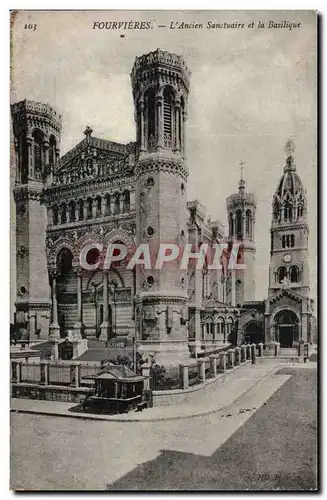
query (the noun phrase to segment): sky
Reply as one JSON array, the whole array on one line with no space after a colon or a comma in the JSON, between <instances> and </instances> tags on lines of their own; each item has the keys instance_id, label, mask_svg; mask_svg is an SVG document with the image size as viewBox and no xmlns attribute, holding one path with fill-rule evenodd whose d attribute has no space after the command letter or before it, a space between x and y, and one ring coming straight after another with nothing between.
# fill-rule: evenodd
<instances>
[{"instance_id":1,"label":"sky","mask_svg":"<svg viewBox=\"0 0 327 500\"><path fill-rule=\"evenodd\" d=\"M11 102L27 99L48 102L63 114L61 154L65 153L81 140L86 124L92 127L94 136L120 142L135 141L135 129L130 74L135 57L159 48L182 55L191 73L187 128L187 160L190 171L188 186L188 200L198 199L205 205L212 220L219 219L226 224L226 197L237 190L241 161L245 162L244 173L247 191L256 193L257 200L256 227L256 300L267 297L271 214L272 197L282 173L285 162L284 146L288 138L293 138L296 147L295 156L297 170L307 191L310 233L309 248L312 296L316 300L317 286L316 258L317 220L317 180L316 109L317 105L316 56L316 16L314 11L93 11L54 11L20 11L12 21L11 84ZM95 21L152 21L150 30L106 30L92 29ZM206 29L208 20L214 23L244 23L244 28ZM168 29L171 22L202 23L203 29ZM279 23L285 20L301 26L297 28L268 28L269 21ZM24 29L26 24L38 25L35 30ZM257 27L260 20L264 28ZM247 27L254 21L254 28Z\"/></svg>"}]
</instances>

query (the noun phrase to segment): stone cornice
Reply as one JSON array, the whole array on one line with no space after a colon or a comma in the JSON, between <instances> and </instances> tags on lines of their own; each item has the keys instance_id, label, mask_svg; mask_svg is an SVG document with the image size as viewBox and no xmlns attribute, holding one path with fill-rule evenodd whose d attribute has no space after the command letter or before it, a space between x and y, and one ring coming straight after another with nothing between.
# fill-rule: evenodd
<instances>
[{"instance_id":1,"label":"stone cornice","mask_svg":"<svg viewBox=\"0 0 327 500\"><path fill-rule=\"evenodd\" d=\"M298 223L294 222L293 224L282 225L276 224L272 224L271 229L270 228L271 233L276 232L282 232L293 231L301 229L306 229L309 233L309 227L307 223L303 223L303 222Z\"/></svg>"},{"instance_id":2,"label":"stone cornice","mask_svg":"<svg viewBox=\"0 0 327 500\"><path fill-rule=\"evenodd\" d=\"M29 200L43 201L43 185L41 182L40 185L41 186L33 185L16 186L13 191L13 194L15 202L18 203L25 202Z\"/></svg>"},{"instance_id":3,"label":"stone cornice","mask_svg":"<svg viewBox=\"0 0 327 500\"><path fill-rule=\"evenodd\" d=\"M72 184L60 185L47 188L44 193L45 200L48 205L54 202L74 200L81 197L82 198L86 197L90 194L95 195L99 194L100 195L113 193L118 190L128 189L133 190L135 185L135 180L132 169L130 172L130 176L113 175L102 179L95 178L94 180L88 179Z\"/></svg>"},{"instance_id":4,"label":"stone cornice","mask_svg":"<svg viewBox=\"0 0 327 500\"><path fill-rule=\"evenodd\" d=\"M180 161L175 161L169 158L165 159L165 158L156 159L148 158L138 162L135 168L135 179L137 180L140 176L155 172L155 173L162 172L168 173L180 176L183 180L187 180L189 173L188 168Z\"/></svg>"}]
</instances>

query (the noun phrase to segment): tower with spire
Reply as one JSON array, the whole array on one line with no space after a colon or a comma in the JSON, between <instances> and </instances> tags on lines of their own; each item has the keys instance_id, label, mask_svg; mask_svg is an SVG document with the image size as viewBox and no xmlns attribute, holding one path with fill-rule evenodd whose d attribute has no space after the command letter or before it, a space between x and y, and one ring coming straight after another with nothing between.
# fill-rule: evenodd
<instances>
[{"instance_id":1,"label":"tower with spire","mask_svg":"<svg viewBox=\"0 0 327 500\"><path fill-rule=\"evenodd\" d=\"M272 200L272 212L269 281L268 297L265 316L266 326L266 342L279 341L282 347L291 347L301 339L311 342L314 334L313 319L313 302L310 298L310 290L308 256L308 243L309 229L307 219L307 201L306 192L296 168L294 155L295 147L293 141L289 139L285 144L286 161L283 171Z\"/></svg>"},{"instance_id":2,"label":"tower with spire","mask_svg":"<svg viewBox=\"0 0 327 500\"><path fill-rule=\"evenodd\" d=\"M255 194L245 192L245 182L243 174L244 162L241 160L240 165L241 175L238 184L238 192L230 195L226 200L228 221L228 239L230 243L239 244L238 263L245 265L244 269L236 270L228 270L226 288L227 298L227 302L234 306L243 306L244 302L253 301L255 297L255 257L256 253L255 236L255 223L256 203Z\"/></svg>"}]
</instances>

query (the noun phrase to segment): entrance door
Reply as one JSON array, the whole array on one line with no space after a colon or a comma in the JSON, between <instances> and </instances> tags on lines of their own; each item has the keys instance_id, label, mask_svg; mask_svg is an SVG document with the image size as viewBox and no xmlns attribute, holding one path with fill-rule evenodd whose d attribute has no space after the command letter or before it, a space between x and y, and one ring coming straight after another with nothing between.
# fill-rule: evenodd
<instances>
[{"instance_id":1,"label":"entrance door","mask_svg":"<svg viewBox=\"0 0 327 500\"><path fill-rule=\"evenodd\" d=\"M280 326L279 330L280 342L280 346L286 348L292 347L293 343L293 326Z\"/></svg>"},{"instance_id":2,"label":"entrance door","mask_svg":"<svg viewBox=\"0 0 327 500\"><path fill-rule=\"evenodd\" d=\"M275 317L274 325L276 336L275 340L279 341L281 347L288 348L292 347L294 342L297 342L299 339L299 321L294 311L285 308L277 313Z\"/></svg>"}]
</instances>

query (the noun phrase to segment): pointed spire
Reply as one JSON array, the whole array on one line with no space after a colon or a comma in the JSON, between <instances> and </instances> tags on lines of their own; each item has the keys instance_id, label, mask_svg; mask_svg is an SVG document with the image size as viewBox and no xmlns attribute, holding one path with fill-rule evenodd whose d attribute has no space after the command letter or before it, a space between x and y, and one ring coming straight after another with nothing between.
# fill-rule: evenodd
<instances>
[{"instance_id":1,"label":"pointed spire","mask_svg":"<svg viewBox=\"0 0 327 500\"><path fill-rule=\"evenodd\" d=\"M240 165L241 173L241 177L239 183L238 182L239 187L239 191L240 193L244 193L245 187L245 182L243 178L243 171L245 163L243 160L242 160L239 165Z\"/></svg>"},{"instance_id":2,"label":"pointed spire","mask_svg":"<svg viewBox=\"0 0 327 500\"><path fill-rule=\"evenodd\" d=\"M284 149L284 150L286 154L286 164L284 168L284 172L292 171L296 170L294 159L295 145L293 140L289 138L286 143Z\"/></svg>"}]
</instances>

